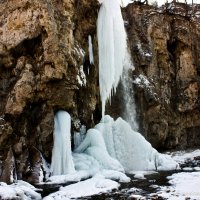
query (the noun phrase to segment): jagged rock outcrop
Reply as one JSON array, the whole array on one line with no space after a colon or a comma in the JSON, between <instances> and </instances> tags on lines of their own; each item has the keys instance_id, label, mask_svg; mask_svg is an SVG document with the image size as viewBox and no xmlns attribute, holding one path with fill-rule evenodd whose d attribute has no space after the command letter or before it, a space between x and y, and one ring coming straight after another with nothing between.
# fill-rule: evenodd
<instances>
[{"instance_id":1,"label":"jagged rock outcrop","mask_svg":"<svg viewBox=\"0 0 200 200\"><path fill-rule=\"evenodd\" d=\"M96 30L96 21L99 7L99 3L94 0L33 0L14 0L6 1L2 0L0 8L0 101L0 181L12 182L15 177L35 183L39 180L39 173L41 166L41 153L50 162L53 143L54 113L60 109L68 111L72 117L74 130L79 128L80 123L85 124L89 128L99 121L101 117L98 83L98 64ZM184 6L178 15L176 9L164 9L160 10L150 6L133 4L124 9L124 15L128 36L128 41L134 65L136 70L131 72L137 105L137 110L141 133L157 148L167 148L199 145L200 139L199 95L200 55L200 33L199 18L188 12L182 16ZM120 96L116 96L109 111L113 117L121 114L123 107ZM88 49L88 35L91 35L94 53L94 64L90 64ZM139 84L134 80L140 78Z\"/></svg>"}]
</instances>

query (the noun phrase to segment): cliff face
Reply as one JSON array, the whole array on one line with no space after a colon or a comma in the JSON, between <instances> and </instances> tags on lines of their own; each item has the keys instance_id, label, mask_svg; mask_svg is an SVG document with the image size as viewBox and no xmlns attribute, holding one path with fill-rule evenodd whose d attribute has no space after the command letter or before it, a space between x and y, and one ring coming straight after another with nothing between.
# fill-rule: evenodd
<instances>
[{"instance_id":1,"label":"cliff face","mask_svg":"<svg viewBox=\"0 0 200 200\"><path fill-rule=\"evenodd\" d=\"M96 22L98 5L96 1L76 1L68 0L58 1L38 0L34 1L24 0L14 0L12 1L1 1L0 12L0 71L1 75L0 80L0 96L1 100L0 111L0 180L8 182L12 181L12 175L15 171L18 178L34 182L38 180L41 159L40 158L40 151L47 158L51 158L51 153L53 142L53 128L54 112L59 109L67 110L71 115L76 125L79 124L79 120L83 123L90 125L93 123L92 114L94 112L98 98L97 82L98 80L98 68L90 65L88 54L88 35L90 34L94 43L94 47L96 47Z\"/></svg>"},{"instance_id":2,"label":"cliff face","mask_svg":"<svg viewBox=\"0 0 200 200\"><path fill-rule=\"evenodd\" d=\"M141 131L150 142L157 148L192 147L200 145L200 102L199 100L200 90L200 26L198 12L198 5L192 9L184 4L170 4L160 9L156 9L150 6L130 5L126 8L125 13L127 24L127 30L129 39L129 43L134 64L136 69L133 76L137 106L138 120L140 123Z\"/></svg>"},{"instance_id":3,"label":"cliff face","mask_svg":"<svg viewBox=\"0 0 200 200\"><path fill-rule=\"evenodd\" d=\"M53 140L53 122L54 113L60 109L68 111L72 117L72 126L73 130L79 129L80 122L89 128L100 119L99 110L98 68L96 29L96 22L99 6L98 2L94 0L61 0L37 0L33 1L27 0L11 0L9 1L1 1L0 12L0 98L1 102L0 107L0 181L11 182L14 174L17 178L33 182L37 182L39 178L39 172L41 165L40 152L50 162ZM186 146L199 145L200 139L199 99L200 49L200 31L198 19L193 19L171 13L161 12L149 6L129 5L124 11L130 48L134 64L136 69L132 75L133 85L136 95L138 118L140 122L141 131L154 146L160 148L170 148L182 145ZM88 38L91 34L94 50L94 64L90 64L88 52ZM141 80L138 85L134 81L138 76ZM117 108L120 103L116 101L112 106ZM146 84L142 77L146 77L150 83Z\"/></svg>"}]
</instances>

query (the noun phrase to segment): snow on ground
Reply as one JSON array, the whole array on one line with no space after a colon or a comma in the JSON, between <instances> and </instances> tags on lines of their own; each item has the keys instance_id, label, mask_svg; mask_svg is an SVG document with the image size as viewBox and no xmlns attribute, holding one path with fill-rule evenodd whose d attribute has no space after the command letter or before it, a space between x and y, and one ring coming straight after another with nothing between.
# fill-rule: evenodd
<instances>
[{"instance_id":1,"label":"snow on ground","mask_svg":"<svg viewBox=\"0 0 200 200\"><path fill-rule=\"evenodd\" d=\"M130 174L134 174L134 178L139 179L146 179L145 176L146 175L148 175L157 173L159 172L153 171L131 171Z\"/></svg>"},{"instance_id":2,"label":"snow on ground","mask_svg":"<svg viewBox=\"0 0 200 200\"><path fill-rule=\"evenodd\" d=\"M72 198L78 198L102 193L106 193L119 188L120 184L112 180L116 180L122 182L127 182L131 180L123 173L111 170L100 170L97 172L90 172L87 170L80 170L80 171L70 175L53 176L49 178L48 182L46 184L58 183L60 184L70 182L78 181L78 183L72 184L65 187L61 187L59 191L51 194L43 199L46 200L68 200ZM157 188L157 193L150 194L150 196L159 196L171 200L179 200L183 199L200 200L200 172L195 171L188 172L183 172L175 173L168 177L170 186L159 186L152 182L152 187ZM16 181L18 182L10 185L0 182L0 199L18 199L29 200L33 199L38 200L42 199L36 188L29 184L23 181ZM189 159L190 160L200 155L200 150L193 151L180 151L171 153L176 161L180 163L183 163ZM142 196L142 190L138 188L127 188L125 193L131 193L131 198L142 199L146 199ZM132 171L132 174L136 174L137 178L143 177L148 174L158 172L152 171ZM83 160L82 156L78 156L75 154L72 156L76 157L76 162ZM94 165L94 161L84 157L85 161L90 162ZM91 177L92 178L79 182L81 180L85 179ZM200 167L198 166L194 168L200 169ZM75 167L81 167L75 165Z\"/></svg>"},{"instance_id":3,"label":"snow on ground","mask_svg":"<svg viewBox=\"0 0 200 200\"><path fill-rule=\"evenodd\" d=\"M108 192L113 191L111 190L116 189L120 186L117 182L107 179L106 180L103 176L97 175L92 178L81 182L79 182L65 187L61 187L59 191L52 194L44 198L44 200L53 200L64 199L66 200L72 198L76 198L80 197L89 196L96 194Z\"/></svg>"},{"instance_id":4,"label":"snow on ground","mask_svg":"<svg viewBox=\"0 0 200 200\"><path fill-rule=\"evenodd\" d=\"M103 176L108 179L115 180L121 182L129 182L130 180L131 179L124 174L124 173L112 170L103 170L98 173L98 174Z\"/></svg>"},{"instance_id":5,"label":"snow on ground","mask_svg":"<svg viewBox=\"0 0 200 200\"><path fill-rule=\"evenodd\" d=\"M38 189L37 189L33 186L26 182L18 180L17 182L10 185L5 184L7 183L0 182L0 199L7 199L26 200L30 200L35 199L33 200L38 200L42 199L40 194L38 193L37 192Z\"/></svg>"},{"instance_id":6,"label":"snow on ground","mask_svg":"<svg viewBox=\"0 0 200 200\"><path fill-rule=\"evenodd\" d=\"M160 191L157 194L160 196L169 200L183 200L188 199L192 200L197 199L199 200L200 198L200 172L179 172L181 173L176 173L171 176L168 177L170 185L172 186L167 186L161 187Z\"/></svg>"},{"instance_id":7,"label":"snow on ground","mask_svg":"<svg viewBox=\"0 0 200 200\"><path fill-rule=\"evenodd\" d=\"M160 196L170 200L176 200L187 199L187 198L192 200L193 199L200 200L200 171L199 173L200 167L198 166L194 167L185 167L181 170L185 171L183 172L176 173L166 178L170 179L169 180L170 186L166 186L160 187L160 189L158 193L156 193ZM170 153L174 160L181 164L187 163L189 161L193 163L195 162L195 158L198 158L200 155L200 149L196 149L198 150L182 151L178 151L171 153Z\"/></svg>"},{"instance_id":8,"label":"snow on ground","mask_svg":"<svg viewBox=\"0 0 200 200\"><path fill-rule=\"evenodd\" d=\"M181 164L182 163L183 163L188 160L190 160L196 157L199 157L200 155L200 149L196 149L198 150L183 151L178 151L171 153L171 155L175 161L176 161Z\"/></svg>"},{"instance_id":9,"label":"snow on ground","mask_svg":"<svg viewBox=\"0 0 200 200\"><path fill-rule=\"evenodd\" d=\"M60 175L58 175L49 177L48 181L44 183L41 184L61 184L73 182L78 182L84 179L90 178L91 177L91 173L88 171L79 171L72 174Z\"/></svg>"}]
</instances>

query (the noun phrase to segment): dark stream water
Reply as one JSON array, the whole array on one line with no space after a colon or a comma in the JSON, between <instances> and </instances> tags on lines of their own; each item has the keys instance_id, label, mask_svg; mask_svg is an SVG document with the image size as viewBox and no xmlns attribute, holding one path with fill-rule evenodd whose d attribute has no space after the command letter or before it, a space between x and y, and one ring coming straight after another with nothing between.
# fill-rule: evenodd
<instances>
[{"instance_id":1,"label":"dark stream water","mask_svg":"<svg viewBox=\"0 0 200 200\"><path fill-rule=\"evenodd\" d=\"M132 180L128 183L121 183L121 185L119 189L115 191L108 193L96 195L90 197L86 197L78 198L78 200L121 200L130 199L134 199L136 198L131 196L132 194L136 195L140 195L144 197L146 198L144 199L162 199L162 198L155 195L155 197L150 196L150 194L158 192L157 191L158 186L165 186L169 185L168 182L167 176L169 176L178 171L163 171L161 172L160 172L148 175L145 176L146 179L138 179L134 178L134 175L128 175L131 179ZM136 188L139 190L131 190L131 188ZM156 186L156 187L153 186L157 185Z\"/></svg>"},{"instance_id":2,"label":"dark stream water","mask_svg":"<svg viewBox=\"0 0 200 200\"><path fill-rule=\"evenodd\" d=\"M181 164L180 165L180 170L168 171L160 171L156 173L148 175L144 175L146 179L138 179L134 178L134 175L128 175L131 179L132 180L128 183L121 183L121 185L119 189L115 191L108 193L96 195L90 197L78 198L78 200L127 200L140 199L133 196L134 195L140 195L145 198L142 199L158 200L162 200L165 199L161 197L156 194L161 186L169 186L168 180L167 177L175 173L186 172L191 172L194 170L188 171L182 170L186 167L192 168L200 166L200 157L195 157L197 158L192 158L185 161L185 163ZM138 190L131 190L131 188L138 188Z\"/></svg>"}]
</instances>

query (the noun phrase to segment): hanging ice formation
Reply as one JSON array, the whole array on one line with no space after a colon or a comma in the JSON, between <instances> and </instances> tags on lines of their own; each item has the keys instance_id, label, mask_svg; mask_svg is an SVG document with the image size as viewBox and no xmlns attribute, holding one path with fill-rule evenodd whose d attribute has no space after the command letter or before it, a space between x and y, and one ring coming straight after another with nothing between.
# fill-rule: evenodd
<instances>
[{"instance_id":1,"label":"hanging ice formation","mask_svg":"<svg viewBox=\"0 0 200 200\"><path fill-rule=\"evenodd\" d=\"M106 101L111 97L112 89L115 92L123 70L123 63L125 56L127 47L126 38L126 33L124 28L124 24L121 12L120 4L118 0L103 0L98 16L97 27L98 44L99 50L99 77L100 93L102 104L102 116L104 116L105 111L105 107Z\"/></svg>"},{"instance_id":2,"label":"hanging ice formation","mask_svg":"<svg viewBox=\"0 0 200 200\"><path fill-rule=\"evenodd\" d=\"M71 148L71 138L70 140L71 132L71 118L69 114L67 112L63 111L58 111L55 116L54 119L54 144L52 154L51 173L54 175L59 175L71 173L75 172L74 164L72 159Z\"/></svg>"},{"instance_id":3,"label":"hanging ice formation","mask_svg":"<svg viewBox=\"0 0 200 200\"><path fill-rule=\"evenodd\" d=\"M94 64L94 59L93 52L93 48L91 35L89 35L88 38L88 42L89 48L88 46L89 56L90 64Z\"/></svg>"}]
</instances>

